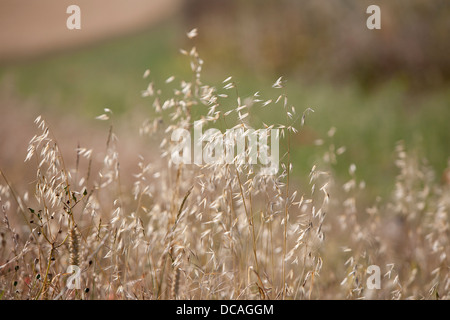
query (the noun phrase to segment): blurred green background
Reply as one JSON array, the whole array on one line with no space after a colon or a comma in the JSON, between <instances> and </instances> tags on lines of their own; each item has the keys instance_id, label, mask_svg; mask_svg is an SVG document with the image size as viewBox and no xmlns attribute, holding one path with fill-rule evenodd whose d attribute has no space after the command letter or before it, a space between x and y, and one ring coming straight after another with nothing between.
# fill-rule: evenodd
<instances>
[{"instance_id":1,"label":"blurred green background","mask_svg":"<svg viewBox=\"0 0 450 320\"><path fill-rule=\"evenodd\" d=\"M358 178L365 180L370 196L385 195L392 189L396 172L394 151L397 140L404 140L407 148L423 156L436 171L438 180L447 165L450 154L450 92L449 88L450 72L450 5L449 1L421 0L375 1L381 7L381 30L367 30L366 25L366 8L374 1L266 0L237 1L233 0L190 0L177 2L175 10L163 20L146 28L137 28L125 35L110 36L88 45L15 59L7 58L0 60L0 99L2 111L9 107L4 96L10 96L33 105L36 114L73 115L87 121L102 112L105 107L112 109L117 118L137 110L146 110L151 115L151 100L140 97L149 82L141 77L146 69L151 69L150 78L162 86L169 75L190 79L189 63L179 52L180 47L189 49L194 43L204 61L204 82L218 86L231 74L238 84L240 96L251 96L255 91L272 92L271 85L281 75L287 80L285 88L291 103L300 112L310 107L316 111L307 118L307 128L293 142L293 161L296 175L303 178L328 146L327 132L332 126L337 129L332 141L336 147L345 146L346 150L335 166L338 179L348 179L348 165L356 163ZM273 108L257 113L265 122L283 120ZM185 33L195 27L199 28L199 36L190 42ZM14 138L14 130L2 135L1 140ZM325 146L315 146L316 139L325 139ZM6 119L0 115L0 125L6 125ZM10 152L2 145L2 154Z\"/></svg>"}]
</instances>

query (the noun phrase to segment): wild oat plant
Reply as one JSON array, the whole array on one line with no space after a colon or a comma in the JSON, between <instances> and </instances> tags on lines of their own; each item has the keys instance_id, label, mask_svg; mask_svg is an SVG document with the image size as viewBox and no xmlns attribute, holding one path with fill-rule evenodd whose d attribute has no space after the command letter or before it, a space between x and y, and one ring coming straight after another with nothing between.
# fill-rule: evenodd
<instances>
[{"instance_id":1,"label":"wild oat plant","mask_svg":"<svg viewBox=\"0 0 450 320\"><path fill-rule=\"evenodd\" d=\"M335 128L328 131L329 141L324 157L311 168L306 187L294 179L291 152L293 136L300 135L311 109L305 107L299 115L285 94L283 78L278 79L270 90L275 96L263 98L261 92L241 99L237 85L230 77L217 87L203 83L201 75L203 63L195 48L180 51L190 62L192 77L190 81L179 81L174 77L167 78L165 87L174 86L167 94L152 81L141 94L153 104L152 118L145 121L136 134L142 138L148 137L157 157L141 157L135 172L121 172L117 138L112 123L112 113L108 109L97 119L111 122L105 153L97 153L78 146L75 167L67 168L58 142L49 126L41 116L35 120L39 132L29 143L26 164L36 168L34 195L19 194L2 171L1 200L0 295L1 299L409 299L448 299L450 286L448 259L449 231L450 185L436 181L434 172L416 156L408 154L401 142L397 147L398 175L395 179L395 189L390 199L377 199L370 207L358 200L365 190L365 183L357 178L355 165L350 165L348 182L340 183L333 178L333 167L345 147L335 148L332 141ZM251 130L277 129L280 136L280 163L277 175L259 175L261 165L248 161L250 149L237 154L230 164L218 158L205 164L174 164L171 157L177 145L171 138L171 133L180 128L192 131L194 121L202 121L203 127L238 128L245 137ZM283 113L284 123L250 122L261 108L274 108L273 113ZM377 266L380 272L377 287L370 287L374 282L371 266ZM202 151L208 152L210 146L206 142ZM145 71L144 78L150 78L150 71ZM155 139L160 139L159 148L155 147ZM195 37L195 30L187 35Z\"/></svg>"}]
</instances>

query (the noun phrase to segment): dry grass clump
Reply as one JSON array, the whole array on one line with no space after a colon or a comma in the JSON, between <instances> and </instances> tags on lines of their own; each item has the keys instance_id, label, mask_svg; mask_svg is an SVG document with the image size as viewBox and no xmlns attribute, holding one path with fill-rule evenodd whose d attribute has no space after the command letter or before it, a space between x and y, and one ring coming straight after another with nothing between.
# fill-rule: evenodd
<instances>
[{"instance_id":1,"label":"dry grass clump","mask_svg":"<svg viewBox=\"0 0 450 320\"><path fill-rule=\"evenodd\" d=\"M259 93L244 99L240 97L236 83L228 77L219 88L203 84L201 76L203 61L193 49L181 52L189 58L193 74L191 81L178 81L174 76L167 79L167 86L173 86L170 94L165 93L152 81L142 95L153 100L154 116L144 122L139 131L142 137L160 138L161 161L141 157L133 177L134 182L129 184L131 173L120 170L119 143L111 124L104 154L78 147L75 168L66 167L58 142L46 122L40 116L35 120L40 133L31 139L26 159L28 164L36 166L35 189L33 196L17 194L2 171L3 183L0 187L2 211L0 261L0 296L4 299L309 299L332 298L449 298L448 257L448 214L450 206L449 188L435 183L432 170L421 165L399 145L397 162L400 172L392 199L367 208L357 202L358 194L364 191L364 183L356 179L354 164L350 169L350 180L342 185L332 179L333 164L343 149L330 147L323 159L311 168L308 187L297 187L292 175L291 136L300 134L310 108L298 115L283 91L283 79L278 79L274 85L275 96L263 98ZM258 130L278 129L281 139L280 168L275 176L260 175L261 164L249 164L250 150L237 154L231 164L218 157L214 162L203 164L174 164L171 159L176 144L169 137L178 127L192 131L194 121L201 120L204 128L216 127L240 129L243 135L251 133L250 121L259 108L271 107L284 114L285 122L277 124L251 123ZM383 271L380 290L366 289L369 265L378 265ZM67 286L71 264L80 267L80 287ZM8 217L17 213L23 217L12 227ZM111 121L112 113L108 109L98 120ZM212 147L207 142L202 150Z\"/></svg>"}]
</instances>

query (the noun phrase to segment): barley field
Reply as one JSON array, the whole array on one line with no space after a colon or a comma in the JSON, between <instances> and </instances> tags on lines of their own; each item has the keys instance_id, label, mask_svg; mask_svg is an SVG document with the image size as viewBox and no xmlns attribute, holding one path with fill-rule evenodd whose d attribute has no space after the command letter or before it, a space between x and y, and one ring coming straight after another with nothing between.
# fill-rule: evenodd
<instances>
[{"instance_id":1,"label":"barley field","mask_svg":"<svg viewBox=\"0 0 450 320\"><path fill-rule=\"evenodd\" d=\"M365 57L364 36L346 37L325 23L317 41L313 36L317 21L301 10L303 18L285 25L271 13L275 7L288 15L293 3L288 1L279 8L272 0L260 14L269 28L258 34L261 21L247 19L258 5L251 1L223 10L220 4L204 9L205 1L187 1L183 8L185 23L180 27L180 14L155 28L79 51L60 53L54 57L0 64L0 300L238 300L407 299L446 300L450 299L449 256L450 169L448 68L448 58L437 52L428 60L411 55L400 63L394 59L405 52L395 45ZM237 129L236 139L266 132L279 135L279 160L275 174L260 174L265 165L251 161L253 149L245 148L226 161L208 141L199 144L204 161L174 162L180 154L179 143L172 138L176 132L194 133L197 122L225 140L226 129ZM219 28L228 24L230 15L219 15L214 25L202 10L224 11L233 9L239 12L233 26L244 25L248 33L236 38L235 29ZM355 13L347 7L304 1L306 8L326 15ZM434 9L424 1L415 0L405 21L422 11L423 26ZM322 45L325 52L337 52L341 60L325 59L325 72L313 52ZM347 57L344 51L334 51L339 43L354 40L360 52L351 51L354 57ZM269 27L307 31L295 40L275 33ZM386 32L382 38L404 31L402 23L386 19ZM440 76L417 77L424 69L442 70ZM420 53L414 39L402 38ZM377 66L377 54L390 56ZM398 13L400 8L393 4L387 12ZM438 34L426 41L442 42ZM443 3L440 12L448 12L449 6ZM257 34L257 42L246 40Z\"/></svg>"}]
</instances>

